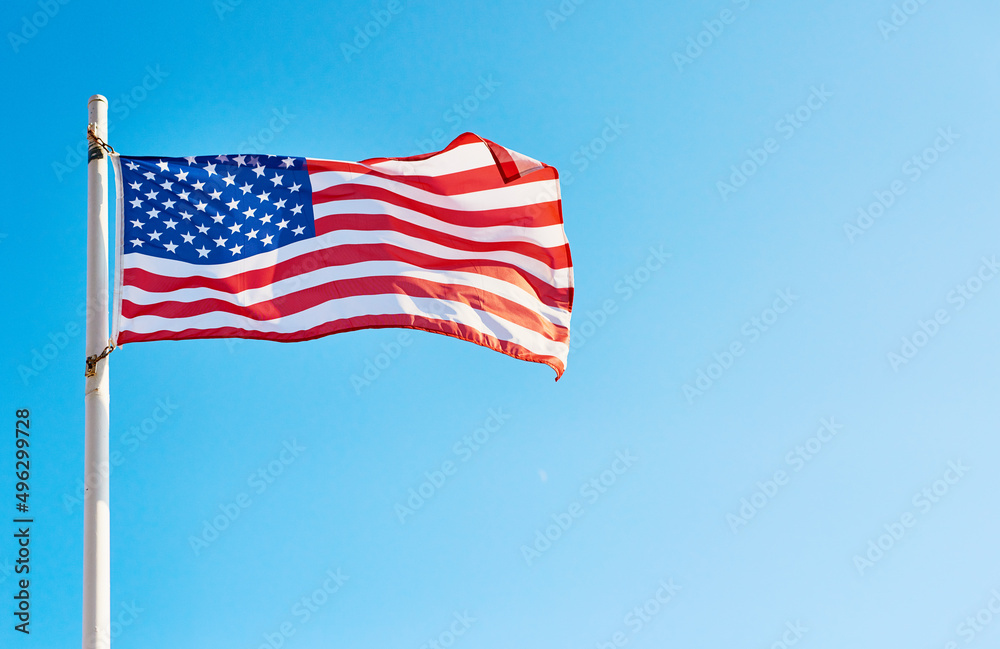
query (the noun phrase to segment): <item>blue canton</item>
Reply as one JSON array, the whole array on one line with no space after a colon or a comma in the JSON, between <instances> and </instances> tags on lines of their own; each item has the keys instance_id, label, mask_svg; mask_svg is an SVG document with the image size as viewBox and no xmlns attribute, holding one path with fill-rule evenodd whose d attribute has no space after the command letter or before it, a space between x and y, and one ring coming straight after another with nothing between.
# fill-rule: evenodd
<instances>
[{"instance_id":1,"label":"blue canton","mask_svg":"<svg viewBox=\"0 0 1000 649\"><path fill-rule=\"evenodd\" d=\"M244 259L315 235L311 190L304 158L257 155L220 155L179 158L127 157L120 158L124 200L124 251L197 264L216 264Z\"/></svg>"}]
</instances>

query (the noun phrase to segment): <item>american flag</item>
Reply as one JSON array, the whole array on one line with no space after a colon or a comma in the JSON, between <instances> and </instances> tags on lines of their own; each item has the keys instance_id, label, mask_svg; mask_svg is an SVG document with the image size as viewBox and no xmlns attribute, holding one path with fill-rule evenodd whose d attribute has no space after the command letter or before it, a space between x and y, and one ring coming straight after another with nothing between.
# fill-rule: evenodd
<instances>
[{"instance_id":1,"label":"american flag","mask_svg":"<svg viewBox=\"0 0 1000 649\"><path fill-rule=\"evenodd\" d=\"M114 325L116 342L236 337L291 342L364 328L407 327L454 336L525 360L549 364L561 377L568 355L573 276L569 247L563 228L559 183L556 169L466 132L441 152L406 158L376 158L357 163L266 155L114 158L118 189L118 253Z\"/></svg>"}]
</instances>

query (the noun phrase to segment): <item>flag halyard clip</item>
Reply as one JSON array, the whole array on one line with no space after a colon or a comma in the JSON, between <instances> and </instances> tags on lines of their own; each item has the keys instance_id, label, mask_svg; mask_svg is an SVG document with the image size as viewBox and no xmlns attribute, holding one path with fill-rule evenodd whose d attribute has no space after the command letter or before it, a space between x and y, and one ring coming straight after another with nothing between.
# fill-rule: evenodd
<instances>
[{"instance_id":1,"label":"flag halyard clip","mask_svg":"<svg viewBox=\"0 0 1000 649\"><path fill-rule=\"evenodd\" d=\"M100 150L101 149L112 155L117 155L113 147L101 138L97 133L96 124L92 123L88 125L87 133L88 139L92 144L89 151L88 160L97 159L104 157Z\"/></svg>"},{"instance_id":2,"label":"flag halyard clip","mask_svg":"<svg viewBox=\"0 0 1000 649\"><path fill-rule=\"evenodd\" d=\"M85 377L90 378L96 376L96 371L97 363L107 357L116 347L111 339L109 339L108 344L100 354L91 355L86 358L86 364Z\"/></svg>"}]
</instances>

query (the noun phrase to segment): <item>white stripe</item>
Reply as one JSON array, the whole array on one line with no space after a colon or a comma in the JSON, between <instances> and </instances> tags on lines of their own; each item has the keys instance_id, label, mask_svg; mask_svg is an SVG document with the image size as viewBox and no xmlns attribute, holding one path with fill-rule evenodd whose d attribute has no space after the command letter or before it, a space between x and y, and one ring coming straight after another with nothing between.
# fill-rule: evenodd
<instances>
[{"instance_id":1,"label":"white stripe","mask_svg":"<svg viewBox=\"0 0 1000 649\"><path fill-rule=\"evenodd\" d=\"M458 146L451 150L436 154L424 160L388 160L370 164L372 168L384 173L391 173L401 175L434 176L447 175L484 167L496 164L491 152L485 142L479 141Z\"/></svg>"},{"instance_id":2,"label":"white stripe","mask_svg":"<svg viewBox=\"0 0 1000 649\"><path fill-rule=\"evenodd\" d=\"M129 268L141 268L155 274L181 278L195 276L218 278L230 277L254 270L269 268L282 261L290 260L307 253L340 245L375 244L387 244L449 260L469 260L483 266L483 262L495 261L511 264L519 268L556 288L572 288L572 268L554 269L533 258L510 251L473 252L456 250L436 243L402 234L394 231L334 231L321 236L296 242L274 251L261 253L245 259L220 264L198 265L180 261L148 256L133 252L124 255L124 267Z\"/></svg>"},{"instance_id":3,"label":"white stripe","mask_svg":"<svg viewBox=\"0 0 1000 649\"><path fill-rule=\"evenodd\" d=\"M568 328L570 321L570 313L563 309L552 307L543 303L534 295L517 286L496 278L465 272L438 272L425 270L413 265L395 261L368 261L349 265L323 268L282 280L260 288L246 290L235 294L203 287L184 288L166 292L149 292L134 286L125 286L122 298L136 304L147 305L168 301L188 303L206 299L216 299L240 306L251 306L335 281L380 276L398 276L438 283L465 286L491 293L515 302L555 324Z\"/></svg>"},{"instance_id":4,"label":"white stripe","mask_svg":"<svg viewBox=\"0 0 1000 649\"><path fill-rule=\"evenodd\" d=\"M155 316L124 317L122 330L139 334L150 334L162 331L178 332L187 329L210 329L231 327L266 333L293 333L307 330L325 323L346 318L385 315L406 314L459 323L496 338L514 343L536 354L554 356L565 363L569 348L568 344L554 341L535 331L510 322L496 315L474 309L464 303L394 294L390 295L356 296L335 300L289 316L270 321L259 321L243 316L218 312L184 318L166 318Z\"/></svg>"},{"instance_id":5,"label":"white stripe","mask_svg":"<svg viewBox=\"0 0 1000 649\"><path fill-rule=\"evenodd\" d=\"M339 214L391 215L409 223L472 241L492 243L513 242L523 242L532 243L545 248L552 248L566 245L567 241L562 226L558 224L537 227L503 226L489 226L481 227L456 225L439 220L427 214L376 199L350 199L324 202L313 206L314 214L316 218Z\"/></svg>"},{"instance_id":6,"label":"white stripe","mask_svg":"<svg viewBox=\"0 0 1000 649\"><path fill-rule=\"evenodd\" d=\"M347 183L364 186L382 188L403 197L418 201L429 206L461 211L476 211L508 209L532 205L539 202L539 196L558 196L558 181L553 179L532 182L452 195L442 195L418 188L402 182L354 172L330 171L319 171L309 175L314 194L334 186Z\"/></svg>"}]
</instances>

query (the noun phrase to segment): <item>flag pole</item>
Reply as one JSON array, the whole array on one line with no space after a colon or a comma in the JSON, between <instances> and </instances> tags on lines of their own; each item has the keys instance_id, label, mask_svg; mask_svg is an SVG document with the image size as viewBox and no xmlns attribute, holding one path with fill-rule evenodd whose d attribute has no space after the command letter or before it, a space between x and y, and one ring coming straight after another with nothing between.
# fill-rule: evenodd
<instances>
[{"instance_id":1,"label":"flag pole","mask_svg":"<svg viewBox=\"0 0 1000 649\"><path fill-rule=\"evenodd\" d=\"M109 504L109 406L107 348L109 342L108 307L108 182L107 155L102 145L107 137L107 99L100 95L93 95L88 102L88 123L89 143L88 166L87 288L86 353L88 361L85 383L85 472L83 606L83 649L105 649L110 646L110 527Z\"/></svg>"}]
</instances>

